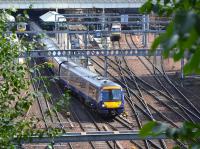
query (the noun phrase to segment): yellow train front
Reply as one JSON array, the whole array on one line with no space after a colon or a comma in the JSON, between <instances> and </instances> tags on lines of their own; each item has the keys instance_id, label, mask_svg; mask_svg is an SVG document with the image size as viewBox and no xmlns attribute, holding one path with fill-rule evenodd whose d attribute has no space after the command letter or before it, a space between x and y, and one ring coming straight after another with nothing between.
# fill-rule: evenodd
<instances>
[{"instance_id":1,"label":"yellow train front","mask_svg":"<svg viewBox=\"0 0 200 149\"><path fill-rule=\"evenodd\" d=\"M19 22L17 25L17 31L22 32L26 31L27 29L27 23L25 22Z\"/></svg>"},{"instance_id":2,"label":"yellow train front","mask_svg":"<svg viewBox=\"0 0 200 149\"><path fill-rule=\"evenodd\" d=\"M98 113L108 116L115 116L121 114L124 110L124 96L122 88L118 85L113 82L107 84L106 82L108 81L104 80L105 84L100 91L100 99L97 107Z\"/></svg>"}]
</instances>

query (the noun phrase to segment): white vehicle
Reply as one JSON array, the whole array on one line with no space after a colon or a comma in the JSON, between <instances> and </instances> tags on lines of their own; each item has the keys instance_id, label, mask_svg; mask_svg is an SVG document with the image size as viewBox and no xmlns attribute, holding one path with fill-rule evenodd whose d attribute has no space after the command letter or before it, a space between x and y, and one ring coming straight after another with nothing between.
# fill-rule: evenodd
<instances>
[{"instance_id":1,"label":"white vehicle","mask_svg":"<svg viewBox=\"0 0 200 149\"><path fill-rule=\"evenodd\" d=\"M113 23L111 29L111 40L114 41L118 41L120 39L121 33L121 24L119 23Z\"/></svg>"}]
</instances>

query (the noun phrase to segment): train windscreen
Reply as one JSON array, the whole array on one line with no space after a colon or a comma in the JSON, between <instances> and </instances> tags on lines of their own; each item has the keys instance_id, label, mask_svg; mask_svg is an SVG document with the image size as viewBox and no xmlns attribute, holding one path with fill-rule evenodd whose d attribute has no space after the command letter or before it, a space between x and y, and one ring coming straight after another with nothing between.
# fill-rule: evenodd
<instances>
[{"instance_id":1,"label":"train windscreen","mask_svg":"<svg viewBox=\"0 0 200 149\"><path fill-rule=\"evenodd\" d=\"M119 32L120 30L120 28L112 28L112 31L116 31Z\"/></svg>"},{"instance_id":2,"label":"train windscreen","mask_svg":"<svg viewBox=\"0 0 200 149\"><path fill-rule=\"evenodd\" d=\"M109 89L111 90L103 90L102 93L102 99L103 101L116 100L121 100L122 96L122 93L120 89L115 89L113 90Z\"/></svg>"}]
</instances>

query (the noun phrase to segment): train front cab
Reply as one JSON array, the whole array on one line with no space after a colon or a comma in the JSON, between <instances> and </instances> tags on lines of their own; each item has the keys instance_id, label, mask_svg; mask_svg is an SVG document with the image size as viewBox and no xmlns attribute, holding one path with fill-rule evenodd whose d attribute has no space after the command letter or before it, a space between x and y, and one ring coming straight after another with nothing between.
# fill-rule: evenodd
<instances>
[{"instance_id":1,"label":"train front cab","mask_svg":"<svg viewBox=\"0 0 200 149\"><path fill-rule=\"evenodd\" d=\"M119 86L106 86L101 89L100 97L100 101L98 105L98 112L103 115L106 116L113 116L120 115L124 110L124 96L122 88Z\"/></svg>"},{"instance_id":2,"label":"train front cab","mask_svg":"<svg viewBox=\"0 0 200 149\"><path fill-rule=\"evenodd\" d=\"M121 34L121 24L117 23L114 23L111 28L111 41L119 41Z\"/></svg>"}]
</instances>

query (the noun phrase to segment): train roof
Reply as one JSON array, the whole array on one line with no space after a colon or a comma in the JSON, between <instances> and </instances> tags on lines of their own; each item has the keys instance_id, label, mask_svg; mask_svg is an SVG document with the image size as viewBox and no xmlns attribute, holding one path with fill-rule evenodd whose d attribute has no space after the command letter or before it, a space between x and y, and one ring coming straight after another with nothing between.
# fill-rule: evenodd
<instances>
[{"instance_id":1,"label":"train roof","mask_svg":"<svg viewBox=\"0 0 200 149\"><path fill-rule=\"evenodd\" d=\"M89 70L88 69L78 65L75 63L69 60L68 58L64 57L54 57L58 64L59 62L59 64L63 63L63 65L62 65L65 69L69 69L69 70L85 80L86 80L95 86L99 88L103 87L104 86L110 86L108 85L117 86L121 86L116 83L101 76ZM51 39L47 37L46 38L42 38L41 41L42 42L46 45L47 50L59 50L59 48L55 42ZM66 61L65 63L62 62Z\"/></svg>"},{"instance_id":2,"label":"train roof","mask_svg":"<svg viewBox=\"0 0 200 149\"><path fill-rule=\"evenodd\" d=\"M64 61L66 61L62 66L63 67L67 70L69 70L85 80L86 80L95 86L99 88L106 86L111 86L109 85L116 86L121 86L116 83L101 76L93 72L92 72L86 68L83 67L78 65L71 61L70 60L69 62L67 58L59 57L57 57L55 58L58 63L62 63Z\"/></svg>"}]
</instances>

